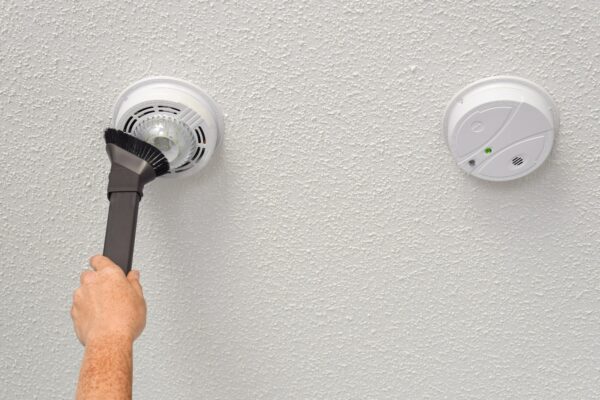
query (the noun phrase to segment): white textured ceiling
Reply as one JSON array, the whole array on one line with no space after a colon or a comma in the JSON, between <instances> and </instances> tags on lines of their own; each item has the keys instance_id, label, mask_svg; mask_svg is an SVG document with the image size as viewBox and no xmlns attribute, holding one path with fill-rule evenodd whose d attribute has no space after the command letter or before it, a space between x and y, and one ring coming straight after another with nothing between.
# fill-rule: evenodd
<instances>
[{"instance_id":1,"label":"white textured ceiling","mask_svg":"<svg viewBox=\"0 0 600 400\"><path fill-rule=\"evenodd\" d=\"M108 167L101 134L117 94L130 83L148 75L170 75L193 81L212 95L226 113L226 138L222 149L204 173L187 180L155 182L148 187L141 208L135 263L140 269L149 307L148 327L135 346L135 396L146 399L600 399L600 4L597 0L357 1L109 1L40 1L2 0L0 32L0 158L2 165L0 200L0 399L63 399L72 397L82 350L73 334L69 314L71 294L88 256L101 251L107 210L105 191ZM549 90L561 111L561 130L552 156L536 173L514 183L494 184L468 178L453 163L440 132L444 106L458 88L477 79L496 74L514 74L531 79Z\"/></svg>"}]
</instances>

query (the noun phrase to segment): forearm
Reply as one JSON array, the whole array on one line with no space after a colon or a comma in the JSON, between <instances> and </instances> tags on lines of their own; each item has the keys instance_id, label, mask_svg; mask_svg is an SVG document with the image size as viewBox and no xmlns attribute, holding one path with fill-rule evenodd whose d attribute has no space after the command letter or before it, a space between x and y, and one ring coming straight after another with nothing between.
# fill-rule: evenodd
<instances>
[{"instance_id":1,"label":"forearm","mask_svg":"<svg viewBox=\"0 0 600 400\"><path fill-rule=\"evenodd\" d=\"M132 353L133 339L121 336L111 336L91 340L86 343L84 358L82 363L77 391L77 400L129 400L132 396L132 372L133 366Z\"/></svg>"}]
</instances>

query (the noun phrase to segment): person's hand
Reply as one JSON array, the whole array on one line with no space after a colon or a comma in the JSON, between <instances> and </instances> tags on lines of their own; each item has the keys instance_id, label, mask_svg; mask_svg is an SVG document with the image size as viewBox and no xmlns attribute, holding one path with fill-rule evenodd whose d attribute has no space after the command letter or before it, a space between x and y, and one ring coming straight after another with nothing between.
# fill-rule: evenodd
<instances>
[{"instance_id":1,"label":"person's hand","mask_svg":"<svg viewBox=\"0 0 600 400\"><path fill-rule=\"evenodd\" d=\"M132 342L139 336L145 327L146 317L146 306L139 280L139 271L133 270L125 277L123 271L107 257L97 255L90 259L90 264L93 269L82 272L80 278L81 286L74 292L71 313L77 337L84 346L95 338L121 337Z\"/></svg>"}]
</instances>

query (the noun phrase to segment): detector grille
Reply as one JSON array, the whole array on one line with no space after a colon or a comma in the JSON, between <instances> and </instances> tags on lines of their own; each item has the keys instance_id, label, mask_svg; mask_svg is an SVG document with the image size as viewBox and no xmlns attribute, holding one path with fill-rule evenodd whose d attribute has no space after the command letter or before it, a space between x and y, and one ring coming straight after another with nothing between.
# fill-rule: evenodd
<instances>
[{"instance_id":1,"label":"detector grille","mask_svg":"<svg viewBox=\"0 0 600 400\"><path fill-rule=\"evenodd\" d=\"M161 102L161 103L139 106L128 113L124 119L126 123L120 128L125 132L137 136L135 127L144 122L157 117L167 117L185 125L194 135L195 139L189 153L191 155L182 164L173 166L169 173L176 174L186 171L201 161L206 152L207 139L202 126L203 120L196 114L192 111L181 105Z\"/></svg>"}]
</instances>

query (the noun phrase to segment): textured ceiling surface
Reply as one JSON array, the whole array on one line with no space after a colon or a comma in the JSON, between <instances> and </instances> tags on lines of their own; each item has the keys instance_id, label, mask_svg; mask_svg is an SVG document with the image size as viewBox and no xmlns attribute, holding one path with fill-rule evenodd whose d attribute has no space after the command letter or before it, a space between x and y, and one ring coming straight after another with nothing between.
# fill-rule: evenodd
<instances>
[{"instance_id":1,"label":"textured ceiling surface","mask_svg":"<svg viewBox=\"0 0 600 400\"><path fill-rule=\"evenodd\" d=\"M220 151L201 174L185 180L162 180L149 186L141 206L135 264L140 270L149 308L148 326L135 346L135 398L149 399L600 399L600 137L600 4L597 0L357 1L154 1L42 1L1 0L0 49L0 157L3 166L0 195L0 399L65 399L73 396L82 349L73 334L69 313L71 295L89 255L101 252L108 204L105 195L108 167L101 134L118 93L133 81L149 75L171 75L195 82L213 96L226 114L226 138ZM543 167L522 180L499 185L466 177L454 164L440 132L445 104L458 89L478 78L509 73L533 80L550 91L561 112L561 128L553 153Z\"/></svg>"}]
</instances>

